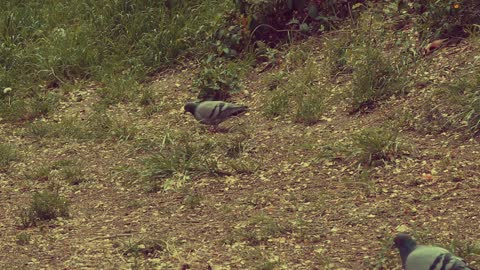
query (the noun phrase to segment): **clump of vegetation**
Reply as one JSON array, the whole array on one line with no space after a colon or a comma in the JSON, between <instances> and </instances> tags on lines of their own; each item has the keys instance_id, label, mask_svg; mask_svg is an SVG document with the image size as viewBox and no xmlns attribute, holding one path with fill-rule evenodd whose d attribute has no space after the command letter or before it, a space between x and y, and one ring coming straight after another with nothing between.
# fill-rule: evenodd
<instances>
[{"instance_id":1,"label":"clump of vegetation","mask_svg":"<svg viewBox=\"0 0 480 270\"><path fill-rule=\"evenodd\" d=\"M480 6L477 0L452 0L442 1L438 0L434 1L422 0L420 1L401 1L399 7L402 9L408 9L412 12L419 14L419 22L416 26L420 33L420 40L456 37L466 37L471 27L480 23Z\"/></svg>"},{"instance_id":2,"label":"clump of vegetation","mask_svg":"<svg viewBox=\"0 0 480 270\"><path fill-rule=\"evenodd\" d=\"M243 228L235 233L233 237L234 237L233 241L247 241L251 245L255 246L267 241L271 238L276 237L291 231L291 227L287 224L283 224L273 218L263 214L261 214L252 217L248 220Z\"/></svg>"},{"instance_id":3,"label":"clump of vegetation","mask_svg":"<svg viewBox=\"0 0 480 270\"><path fill-rule=\"evenodd\" d=\"M275 117L293 112L293 117L295 121L307 125L313 125L319 121L325 109L325 91L322 91L320 87L317 83L318 77L318 66L313 60L308 60L303 68L298 69L286 78L286 83L276 88L266 95L265 108L264 110L265 114L271 117Z\"/></svg>"},{"instance_id":4,"label":"clump of vegetation","mask_svg":"<svg viewBox=\"0 0 480 270\"><path fill-rule=\"evenodd\" d=\"M106 104L129 101L135 96L135 88L148 74L173 63L181 55L201 55L208 50L209 44L205 36L212 36L217 29L217 24L211 22L219 20L220 16L232 7L231 1L202 1L192 0L172 3L167 5L164 1L154 2L146 0L111 3L103 0L88 4L84 1L66 2L54 7L43 5L38 1L23 3L7 0L0 14L0 20L3 26L0 30L0 54L2 61L0 65L0 90L9 89L9 95L0 95L0 117L12 121L33 119L52 111L57 104L50 94L63 85L86 79L102 82L104 86L101 92Z\"/></svg>"},{"instance_id":5,"label":"clump of vegetation","mask_svg":"<svg viewBox=\"0 0 480 270\"><path fill-rule=\"evenodd\" d=\"M157 153L143 160L143 168L141 173L147 186L147 190L153 192L163 189L171 188L171 186L182 185L179 182L189 179L191 172L206 173L213 175L221 173L218 164L218 158L212 152L215 144L210 140L204 141L196 141L186 133L177 135L173 135L169 134L165 135L161 146Z\"/></svg>"},{"instance_id":6,"label":"clump of vegetation","mask_svg":"<svg viewBox=\"0 0 480 270\"><path fill-rule=\"evenodd\" d=\"M41 137L45 137L49 138L58 137L85 139L86 137L86 128L84 124L79 121L76 117L67 117L57 122L36 121L28 124L26 129L25 134L29 136Z\"/></svg>"},{"instance_id":7,"label":"clump of vegetation","mask_svg":"<svg viewBox=\"0 0 480 270\"><path fill-rule=\"evenodd\" d=\"M352 68L348 64L347 53L349 49L352 44L352 38L348 32L346 33L341 33L337 35L330 38L328 36L326 37L325 48L326 57L325 62L325 66L328 70L328 72L331 77L335 77L339 75L344 73L348 73L352 72Z\"/></svg>"},{"instance_id":8,"label":"clump of vegetation","mask_svg":"<svg viewBox=\"0 0 480 270\"><path fill-rule=\"evenodd\" d=\"M82 168L81 163L77 161L73 160L62 160L57 162L56 162L52 165L51 169L53 170L57 170L60 178L61 180L65 181L71 185L77 185L85 181L86 180Z\"/></svg>"},{"instance_id":9,"label":"clump of vegetation","mask_svg":"<svg viewBox=\"0 0 480 270\"><path fill-rule=\"evenodd\" d=\"M400 79L400 74L394 67L391 62L388 62L378 49L368 44L367 47L359 48L357 52L359 57L353 64L353 75L352 88L350 93L350 97L352 105L352 112L356 112L362 109L371 108L379 101L383 100L403 90L403 80Z\"/></svg>"},{"instance_id":10,"label":"clump of vegetation","mask_svg":"<svg viewBox=\"0 0 480 270\"><path fill-rule=\"evenodd\" d=\"M20 232L20 233L16 235L16 243L19 245L28 245L30 243L31 237L27 232Z\"/></svg>"},{"instance_id":11,"label":"clump of vegetation","mask_svg":"<svg viewBox=\"0 0 480 270\"><path fill-rule=\"evenodd\" d=\"M464 78L460 78L455 82L447 86L447 90L441 92L442 95L446 95L450 104L455 112L453 121L462 123L465 126L474 134L478 134L480 131L480 75L476 74L472 76L468 76Z\"/></svg>"},{"instance_id":12,"label":"clump of vegetation","mask_svg":"<svg viewBox=\"0 0 480 270\"><path fill-rule=\"evenodd\" d=\"M200 206L203 199L201 195L197 193L188 193L184 198L183 203L187 208L192 209L196 208L196 207Z\"/></svg>"},{"instance_id":13,"label":"clump of vegetation","mask_svg":"<svg viewBox=\"0 0 480 270\"><path fill-rule=\"evenodd\" d=\"M320 33L334 28L341 19L348 17L355 17L361 4L357 4L364 1L351 1L347 2L337 1L317 1L313 0L299 1L281 1L273 0L263 1L242 0L235 1L237 11L244 17L249 19L244 24L255 40L262 40L270 44L277 44L282 41L287 39L292 40L296 38L302 38L310 34Z\"/></svg>"},{"instance_id":14,"label":"clump of vegetation","mask_svg":"<svg viewBox=\"0 0 480 270\"><path fill-rule=\"evenodd\" d=\"M49 93L45 95L37 94L33 94L33 96L25 96L18 97L14 94L8 95L8 97L4 97L0 96L0 115L7 120L14 121L18 121L31 120L46 114L53 111L57 106L59 102L59 99L57 95L53 93Z\"/></svg>"},{"instance_id":15,"label":"clump of vegetation","mask_svg":"<svg viewBox=\"0 0 480 270\"><path fill-rule=\"evenodd\" d=\"M29 227L34 226L40 221L46 221L54 219L58 217L69 217L69 204L67 200L55 192L45 191L41 191L43 192L38 192L33 195L32 200L29 207L23 209L20 214L21 225L25 228Z\"/></svg>"},{"instance_id":16,"label":"clump of vegetation","mask_svg":"<svg viewBox=\"0 0 480 270\"><path fill-rule=\"evenodd\" d=\"M400 143L398 137L398 131L380 127L375 128L366 128L356 134L353 135L353 150L352 154L360 163L368 166L373 165L380 161L392 161L400 152Z\"/></svg>"},{"instance_id":17,"label":"clump of vegetation","mask_svg":"<svg viewBox=\"0 0 480 270\"><path fill-rule=\"evenodd\" d=\"M324 98L323 94L318 87L304 84L299 86L298 88L293 91L306 92L304 96L298 95L296 98L297 109L296 109L294 117L295 121L307 125L313 125L319 121L323 113L325 107L324 104ZM303 87L304 91L301 91Z\"/></svg>"},{"instance_id":18,"label":"clump of vegetation","mask_svg":"<svg viewBox=\"0 0 480 270\"><path fill-rule=\"evenodd\" d=\"M202 100L226 100L232 94L240 91L240 86L239 73L242 71L239 65L232 63L228 64L221 63L213 65L207 64L200 73L199 73L194 81L193 86L199 90L198 98Z\"/></svg>"},{"instance_id":19,"label":"clump of vegetation","mask_svg":"<svg viewBox=\"0 0 480 270\"><path fill-rule=\"evenodd\" d=\"M0 143L0 170L3 170L7 168L7 167L10 163L18 158L17 152L14 147L10 144Z\"/></svg>"}]
</instances>

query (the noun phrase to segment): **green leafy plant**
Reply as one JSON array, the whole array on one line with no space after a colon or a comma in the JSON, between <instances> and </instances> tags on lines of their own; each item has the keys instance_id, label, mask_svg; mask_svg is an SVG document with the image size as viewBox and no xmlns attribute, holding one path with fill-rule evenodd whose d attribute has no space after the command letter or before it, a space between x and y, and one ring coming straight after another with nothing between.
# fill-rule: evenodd
<instances>
[{"instance_id":1,"label":"green leafy plant","mask_svg":"<svg viewBox=\"0 0 480 270\"><path fill-rule=\"evenodd\" d=\"M16 235L16 243L19 245L27 245L29 244L31 240L31 235L26 232L22 232Z\"/></svg>"},{"instance_id":2,"label":"green leafy plant","mask_svg":"<svg viewBox=\"0 0 480 270\"><path fill-rule=\"evenodd\" d=\"M180 177L184 180L189 178L189 173L193 172L206 173L214 175L220 173L217 158L211 152L214 145L209 141L198 142L193 140L188 134L183 133L178 135L165 134L161 147L157 153L147 158L142 161L143 165L141 172L144 181L149 191L154 192L170 186L175 185L176 177Z\"/></svg>"},{"instance_id":3,"label":"green leafy plant","mask_svg":"<svg viewBox=\"0 0 480 270\"><path fill-rule=\"evenodd\" d=\"M240 90L238 72L239 74L239 68L234 65L228 65L220 63L219 65L213 65L205 68L199 73L194 81L193 85L199 90L198 98L203 100L207 99L214 100L223 100L227 99L230 95L239 91Z\"/></svg>"},{"instance_id":4,"label":"green leafy plant","mask_svg":"<svg viewBox=\"0 0 480 270\"><path fill-rule=\"evenodd\" d=\"M113 3L103 0L85 4L86 1L64 2L54 7L47 5L39 5L37 1L22 3L8 0L0 12L0 60L0 91L11 89L8 95L0 94L0 116L8 121L29 120L46 114L54 109L58 103L49 100L49 95L65 85L74 84L78 81L93 80L101 83L103 90L99 91L106 104L110 105L120 102L127 102L136 97L137 84L149 74L174 63L179 56L195 56L204 55L209 49L211 42L206 36L211 37L218 29L216 23L211 23L213 18L219 21L222 14L231 9L232 3L228 1L203 1L191 0L179 2L142 0ZM232 36L221 40L234 40Z\"/></svg>"},{"instance_id":5,"label":"green leafy plant","mask_svg":"<svg viewBox=\"0 0 480 270\"><path fill-rule=\"evenodd\" d=\"M362 164L368 165L368 166L377 164L378 161L392 161L400 152L400 143L398 139L398 131L392 130L385 128L379 127L377 128L366 128L353 135L353 150L352 155Z\"/></svg>"},{"instance_id":6,"label":"green leafy plant","mask_svg":"<svg viewBox=\"0 0 480 270\"><path fill-rule=\"evenodd\" d=\"M7 168L7 167L10 163L18 158L17 152L14 147L15 146L9 145L11 144L0 143L0 169L3 170Z\"/></svg>"},{"instance_id":7,"label":"green leafy plant","mask_svg":"<svg viewBox=\"0 0 480 270\"><path fill-rule=\"evenodd\" d=\"M32 200L29 207L22 210L20 214L21 223L24 228L34 226L40 221L46 221L54 219L58 217L69 217L69 205L68 201L57 193L52 192L48 191L41 191L43 192L38 192L33 195Z\"/></svg>"},{"instance_id":8,"label":"green leafy plant","mask_svg":"<svg viewBox=\"0 0 480 270\"><path fill-rule=\"evenodd\" d=\"M85 181L86 181L83 170L82 171L82 166L80 162L75 160L60 160L62 161L55 162L51 167L52 170L57 170L59 173L60 178L64 181L65 181L71 185L77 185Z\"/></svg>"},{"instance_id":9,"label":"green leafy plant","mask_svg":"<svg viewBox=\"0 0 480 270\"><path fill-rule=\"evenodd\" d=\"M464 78L460 78L448 85L446 91L440 91L441 95L447 95L447 99L455 112L454 117L455 122L463 122L473 134L478 134L480 131L480 76L477 73L473 76L468 76Z\"/></svg>"},{"instance_id":10,"label":"green leafy plant","mask_svg":"<svg viewBox=\"0 0 480 270\"><path fill-rule=\"evenodd\" d=\"M480 23L480 2L473 0L446 0L448 1L435 0L431 1L427 0L423 0L419 1L402 1L400 2L407 2L407 4L400 5L405 8L413 9L416 13L420 14L419 23L416 24L419 31L421 40L432 40L440 38L461 37L466 37L468 33L467 29L472 26Z\"/></svg>"},{"instance_id":11,"label":"green leafy plant","mask_svg":"<svg viewBox=\"0 0 480 270\"><path fill-rule=\"evenodd\" d=\"M255 246L267 241L273 237L277 237L288 232L292 230L291 225L282 223L269 216L263 214L259 214L250 218L241 229L235 232L235 236L238 240L243 241L247 241L251 245Z\"/></svg>"},{"instance_id":12,"label":"green leafy plant","mask_svg":"<svg viewBox=\"0 0 480 270\"><path fill-rule=\"evenodd\" d=\"M356 54L363 56L353 63L353 76L352 87L350 95L352 106L351 112L356 112L362 109L371 108L379 101L386 99L392 95L403 91L404 82L401 78L400 70L399 72L392 63L388 62L378 49L367 44L367 47L358 49Z\"/></svg>"}]
</instances>

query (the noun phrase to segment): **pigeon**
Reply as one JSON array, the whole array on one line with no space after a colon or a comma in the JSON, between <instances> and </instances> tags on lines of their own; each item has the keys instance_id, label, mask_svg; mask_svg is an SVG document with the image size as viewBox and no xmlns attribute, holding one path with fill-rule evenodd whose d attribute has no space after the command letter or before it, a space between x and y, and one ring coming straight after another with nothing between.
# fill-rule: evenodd
<instances>
[{"instance_id":1,"label":"pigeon","mask_svg":"<svg viewBox=\"0 0 480 270\"><path fill-rule=\"evenodd\" d=\"M194 116L196 120L203 124L212 126L215 128L222 122L232 117L237 116L247 111L248 107L222 101L197 101L193 102L188 102L184 107L185 113L189 112Z\"/></svg>"},{"instance_id":2,"label":"pigeon","mask_svg":"<svg viewBox=\"0 0 480 270\"><path fill-rule=\"evenodd\" d=\"M394 241L394 247L398 248L402 262L403 269L406 270L475 270L472 268L468 267L462 258L457 257L447 250L443 248L435 246L431 246L417 245L416 241L409 235L405 233L400 233L395 236Z\"/></svg>"}]
</instances>

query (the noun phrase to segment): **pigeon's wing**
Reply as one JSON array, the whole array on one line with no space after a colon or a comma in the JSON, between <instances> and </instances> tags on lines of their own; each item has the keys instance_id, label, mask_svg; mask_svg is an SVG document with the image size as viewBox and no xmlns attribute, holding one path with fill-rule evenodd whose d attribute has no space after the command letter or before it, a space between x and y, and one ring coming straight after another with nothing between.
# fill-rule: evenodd
<instances>
[{"instance_id":1,"label":"pigeon's wing","mask_svg":"<svg viewBox=\"0 0 480 270\"><path fill-rule=\"evenodd\" d=\"M225 102L219 101L204 101L197 106L195 114L195 118L204 124L215 125L220 123L231 117L238 115L246 111L247 107Z\"/></svg>"},{"instance_id":2,"label":"pigeon's wing","mask_svg":"<svg viewBox=\"0 0 480 270\"><path fill-rule=\"evenodd\" d=\"M472 270L465 263L461 258L455 256L447 250L439 247L431 246L418 246L415 250L411 252L409 256L407 257L405 270Z\"/></svg>"}]
</instances>

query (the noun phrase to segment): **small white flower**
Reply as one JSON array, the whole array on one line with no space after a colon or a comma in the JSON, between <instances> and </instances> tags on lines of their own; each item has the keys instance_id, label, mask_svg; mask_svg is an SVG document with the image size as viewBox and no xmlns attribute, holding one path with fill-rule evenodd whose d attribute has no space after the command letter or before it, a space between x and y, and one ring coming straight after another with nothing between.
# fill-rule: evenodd
<instances>
[{"instance_id":1,"label":"small white flower","mask_svg":"<svg viewBox=\"0 0 480 270\"><path fill-rule=\"evenodd\" d=\"M12 88L10 87L5 88L3 89L3 93L6 94L12 91Z\"/></svg>"}]
</instances>

